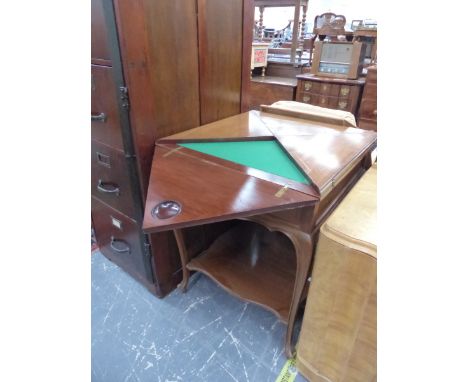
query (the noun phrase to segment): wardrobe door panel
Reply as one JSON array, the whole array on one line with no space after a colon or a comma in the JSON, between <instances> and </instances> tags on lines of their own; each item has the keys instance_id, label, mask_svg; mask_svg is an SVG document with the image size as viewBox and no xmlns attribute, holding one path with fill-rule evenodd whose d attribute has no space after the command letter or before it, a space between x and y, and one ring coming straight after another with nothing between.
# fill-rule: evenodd
<instances>
[{"instance_id":1,"label":"wardrobe door panel","mask_svg":"<svg viewBox=\"0 0 468 382\"><path fill-rule=\"evenodd\" d=\"M198 0L198 28L199 42L201 123L205 124L240 113L240 101L242 72L243 6L243 0Z\"/></svg>"}]
</instances>

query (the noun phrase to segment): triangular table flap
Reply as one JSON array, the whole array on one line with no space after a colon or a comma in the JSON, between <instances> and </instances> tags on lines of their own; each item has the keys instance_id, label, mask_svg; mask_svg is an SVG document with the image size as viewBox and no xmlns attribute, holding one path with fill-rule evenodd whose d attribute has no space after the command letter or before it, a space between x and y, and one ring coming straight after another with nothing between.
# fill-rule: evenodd
<instances>
[{"instance_id":1,"label":"triangular table flap","mask_svg":"<svg viewBox=\"0 0 468 382\"><path fill-rule=\"evenodd\" d=\"M224 141L231 140L239 140L243 138L260 139L271 138L272 134L261 120L258 111L253 111L240 114L198 127L160 139L159 142L178 142L198 140L220 140Z\"/></svg>"},{"instance_id":2,"label":"triangular table flap","mask_svg":"<svg viewBox=\"0 0 468 382\"><path fill-rule=\"evenodd\" d=\"M213 163L269 182L274 183L282 187L286 185L291 189L317 197L321 194L318 189L305 174L302 173L302 170L296 163L284 150L275 137L268 141L240 141L242 144L254 143L275 142L280 149L284 154L288 161L292 162L297 169L308 182L299 182L288 177L277 175L266 169L262 169L251 167L246 163L242 164L241 163L226 159L226 155L218 156L191 148L186 148L194 145L191 143L200 143L200 141L192 142L187 144L183 143L178 144L174 143L157 143L156 146L166 148L172 151L177 151L179 154L197 158L203 161L213 162ZM223 143L232 144L239 141L229 141L225 142L202 142L223 145Z\"/></svg>"},{"instance_id":3,"label":"triangular table flap","mask_svg":"<svg viewBox=\"0 0 468 382\"><path fill-rule=\"evenodd\" d=\"M349 134L345 132L338 134L329 131L321 130L312 135L296 136L288 135L276 136L277 140L314 183L322 192L328 184L339 176L341 172L346 171L348 166L353 162L360 159L368 150L368 148L376 145L376 134Z\"/></svg>"},{"instance_id":4,"label":"triangular table flap","mask_svg":"<svg viewBox=\"0 0 468 382\"><path fill-rule=\"evenodd\" d=\"M246 174L217 164L181 154L176 150L170 150L164 147L156 146L152 166L146 202L143 226L143 230L148 233L156 232L243 217L306 206L312 206L318 201L318 197L299 192Z\"/></svg>"}]
</instances>

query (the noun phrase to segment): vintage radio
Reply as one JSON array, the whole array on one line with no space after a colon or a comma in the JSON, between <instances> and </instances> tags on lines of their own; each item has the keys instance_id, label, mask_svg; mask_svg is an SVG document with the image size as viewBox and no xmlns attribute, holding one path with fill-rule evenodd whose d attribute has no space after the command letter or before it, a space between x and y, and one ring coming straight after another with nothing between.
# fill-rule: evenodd
<instances>
[{"instance_id":1,"label":"vintage radio","mask_svg":"<svg viewBox=\"0 0 468 382\"><path fill-rule=\"evenodd\" d=\"M360 42L321 41L316 41L315 46L311 71L312 74L319 76L354 79L358 78L361 74L365 58L365 46Z\"/></svg>"}]
</instances>

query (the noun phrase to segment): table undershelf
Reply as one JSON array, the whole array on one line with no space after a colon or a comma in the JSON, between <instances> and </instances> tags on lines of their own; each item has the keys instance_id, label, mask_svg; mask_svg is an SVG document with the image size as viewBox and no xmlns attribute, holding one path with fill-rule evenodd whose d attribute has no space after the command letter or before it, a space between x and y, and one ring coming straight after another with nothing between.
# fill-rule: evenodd
<instances>
[{"instance_id":1,"label":"table undershelf","mask_svg":"<svg viewBox=\"0 0 468 382\"><path fill-rule=\"evenodd\" d=\"M271 232L262 225L247 221L239 221L235 226L217 238L209 248L187 264L187 268L193 271L199 271L209 276L227 291L240 298L257 304L275 313L283 322L287 324L292 297L296 272L296 258L294 246L286 236L279 232Z\"/></svg>"}]
</instances>

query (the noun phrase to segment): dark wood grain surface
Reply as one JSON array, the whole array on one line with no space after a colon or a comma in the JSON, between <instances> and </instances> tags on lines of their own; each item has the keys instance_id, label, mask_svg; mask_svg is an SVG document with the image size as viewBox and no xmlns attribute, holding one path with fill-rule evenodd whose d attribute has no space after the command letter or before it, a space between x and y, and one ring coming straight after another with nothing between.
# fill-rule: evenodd
<instances>
[{"instance_id":1,"label":"dark wood grain surface","mask_svg":"<svg viewBox=\"0 0 468 382\"><path fill-rule=\"evenodd\" d=\"M102 0L92 0L91 3L91 63L97 64L111 66L111 58L108 43L108 39L102 3Z\"/></svg>"},{"instance_id":2,"label":"dark wood grain surface","mask_svg":"<svg viewBox=\"0 0 468 382\"><path fill-rule=\"evenodd\" d=\"M287 324L295 279L296 259L295 250L289 239L280 232L271 232L262 225L251 222L238 222L234 227L219 237L217 241L206 251L201 255L191 260L187 265L188 269L203 272L233 293L241 298L258 304L270 310Z\"/></svg>"},{"instance_id":3,"label":"dark wood grain surface","mask_svg":"<svg viewBox=\"0 0 468 382\"><path fill-rule=\"evenodd\" d=\"M143 225L143 229L148 233L203 224L210 222L214 222L297 207L310 206L317 202L318 197L309 195L275 184L217 164L181 154L176 150L169 150L164 147L156 146L146 204ZM153 207L166 200L173 200L179 203L182 209L180 214L168 219L159 219L152 216Z\"/></svg>"},{"instance_id":4,"label":"dark wood grain surface","mask_svg":"<svg viewBox=\"0 0 468 382\"><path fill-rule=\"evenodd\" d=\"M372 130L377 131L377 65L369 66L366 80L360 105L359 114L358 124L360 128Z\"/></svg>"},{"instance_id":5,"label":"dark wood grain surface","mask_svg":"<svg viewBox=\"0 0 468 382\"><path fill-rule=\"evenodd\" d=\"M285 100L289 100L291 101L295 99L296 87L297 86L292 83L296 81L293 79L288 80L293 80L290 85L276 82L258 81L251 81L250 88L250 104L249 106L250 110L254 109L258 110L263 103L268 105L278 101Z\"/></svg>"},{"instance_id":6,"label":"dark wood grain surface","mask_svg":"<svg viewBox=\"0 0 468 382\"><path fill-rule=\"evenodd\" d=\"M198 0L198 28L200 71L200 87L201 125L240 113L242 71L242 65L243 4L242 0Z\"/></svg>"},{"instance_id":7,"label":"dark wood grain surface","mask_svg":"<svg viewBox=\"0 0 468 382\"><path fill-rule=\"evenodd\" d=\"M118 23L124 69L129 93L131 109L131 120L137 154L141 170L142 189L146 191L148 182L155 139L192 128L200 124L199 84L198 77L198 54L196 0L155 1L141 0L130 1L116 0L115 3L118 10Z\"/></svg>"}]
</instances>

